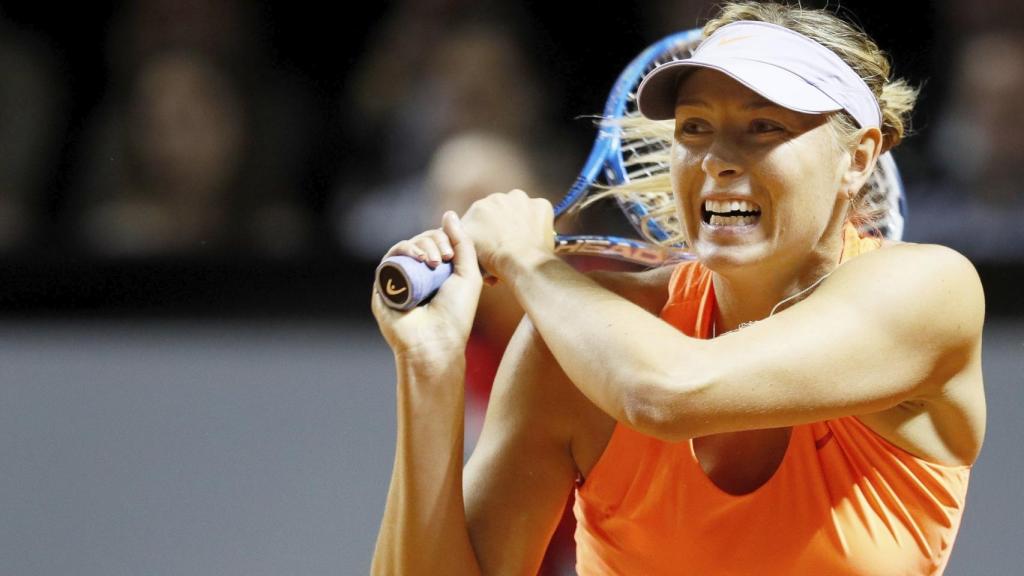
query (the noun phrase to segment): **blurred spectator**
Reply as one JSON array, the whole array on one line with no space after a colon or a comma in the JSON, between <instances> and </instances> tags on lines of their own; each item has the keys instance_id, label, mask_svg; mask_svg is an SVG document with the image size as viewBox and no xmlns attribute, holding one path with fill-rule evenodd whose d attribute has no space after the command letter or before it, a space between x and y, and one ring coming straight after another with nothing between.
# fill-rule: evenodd
<instances>
[{"instance_id":1,"label":"blurred spectator","mask_svg":"<svg viewBox=\"0 0 1024 576\"><path fill-rule=\"evenodd\" d=\"M983 261L1024 261L1024 227L1019 226L1024 213L1024 192L1020 189L1024 178L1024 117L1019 104L1020 93L1024 93L1024 34L1020 30L995 30L970 34L956 52L950 96L932 136L933 156L939 167L938 180L909 190L908 240L941 243L958 249L973 259Z\"/></svg>"},{"instance_id":2,"label":"blurred spectator","mask_svg":"<svg viewBox=\"0 0 1024 576\"><path fill-rule=\"evenodd\" d=\"M946 32L946 40L956 45L963 38L999 30L1012 29L1021 30L1024 26L1024 4L1015 0L973 0L969 3L958 0L944 0L936 3L940 14L945 17L944 27Z\"/></svg>"},{"instance_id":3,"label":"blurred spectator","mask_svg":"<svg viewBox=\"0 0 1024 576\"><path fill-rule=\"evenodd\" d=\"M26 31L15 28L0 14L0 132L0 254L11 253L30 245L43 208L48 199L46 195L59 152L61 133L65 127L65 87L59 83L57 65L49 49Z\"/></svg>"},{"instance_id":4,"label":"blurred spectator","mask_svg":"<svg viewBox=\"0 0 1024 576\"><path fill-rule=\"evenodd\" d=\"M540 192L536 176L524 151L506 139L493 134L476 132L453 136L437 150L428 168L424 198L420 204L420 230L438 226L444 210L453 210L463 215L473 202L497 190L504 191L519 187ZM508 286L500 282L483 290L473 331L473 348L477 354L468 354L467 385L470 393L467 398L466 452L470 453L480 429L492 380L503 351L523 314ZM387 208L381 207L386 217Z\"/></svg>"},{"instance_id":5,"label":"blurred spectator","mask_svg":"<svg viewBox=\"0 0 1024 576\"><path fill-rule=\"evenodd\" d=\"M74 207L77 211L76 231L85 248L99 255L112 257L226 255L293 256L308 246L311 218L299 192L299 170L310 149L310 109L299 86L278 77L264 60L257 41L260 33L246 4L225 0L210 2L172 2L165 0L144 0L129 6L111 35L112 84L103 109L92 122L80 160Z\"/></svg>"},{"instance_id":6,"label":"blurred spectator","mask_svg":"<svg viewBox=\"0 0 1024 576\"><path fill-rule=\"evenodd\" d=\"M240 0L133 0L124 4L120 12L113 17L107 44L107 58L116 83L125 82L124 76L133 74L150 55L171 48L186 47L206 55L215 55L238 66L252 65L251 59L260 59L264 37L256 4Z\"/></svg>"},{"instance_id":7,"label":"blurred spectator","mask_svg":"<svg viewBox=\"0 0 1024 576\"><path fill-rule=\"evenodd\" d=\"M548 192L530 189L534 181L571 182L573 166L564 164L565 137L548 118L549 103L545 98L546 91L520 41L513 21L498 21L494 14L464 16L443 10L429 22L438 29L402 15L442 3L410 1L402 4L385 29L388 37L415 53L396 53L393 45L380 41L364 61L375 66L364 66L352 86L352 118L346 132L375 150L377 157L341 175L335 202L339 240L346 251L370 259L379 257L393 242L422 230L428 194L426 188L427 166L436 149L451 136L470 132L486 132L515 146L535 176L531 181L509 182L513 186L538 196ZM396 22L410 26L409 36L423 40L422 45L411 46ZM466 170L488 170L494 167L467 164ZM407 65L386 61L382 54L393 56ZM487 193L508 190L491 188Z\"/></svg>"},{"instance_id":8,"label":"blurred spectator","mask_svg":"<svg viewBox=\"0 0 1024 576\"><path fill-rule=\"evenodd\" d=\"M391 179L423 169L434 149L446 136L456 131L450 123L452 114L462 114L456 105L469 99L459 92L472 82L482 83L495 78L500 71L486 71L484 77L474 76L475 69L461 69L451 61L460 45L466 49L463 58L476 58L475 50L485 49L478 59L479 63L513 65L507 77L496 84L497 89L508 86L514 80L532 81L518 45L508 31L515 28L515 19L498 18L492 11L494 3L483 2L475 5L464 0L405 0L395 4L385 20L374 32L366 53L355 65L345 98L346 132L372 154L371 161ZM492 116L498 110L511 108L503 103L488 101L471 104ZM502 44L510 49L496 52Z\"/></svg>"},{"instance_id":9,"label":"blurred spectator","mask_svg":"<svg viewBox=\"0 0 1024 576\"><path fill-rule=\"evenodd\" d=\"M554 198L550 185L542 182L531 156L523 147L505 137L482 131L471 131L452 136L440 145L425 170L407 181L409 185L373 190L352 207L338 207L344 211L340 232L345 250L369 259L378 258L398 239L408 237L428 228L438 226L443 212L449 208L463 214L475 200L493 193L519 188L535 196Z\"/></svg>"}]
</instances>

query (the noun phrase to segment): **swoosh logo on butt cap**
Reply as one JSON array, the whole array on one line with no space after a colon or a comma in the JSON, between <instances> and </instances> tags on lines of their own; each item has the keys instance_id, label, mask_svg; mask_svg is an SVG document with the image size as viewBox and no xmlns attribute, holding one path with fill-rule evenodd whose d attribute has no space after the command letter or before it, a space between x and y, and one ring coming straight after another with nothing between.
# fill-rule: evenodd
<instances>
[{"instance_id":1,"label":"swoosh logo on butt cap","mask_svg":"<svg viewBox=\"0 0 1024 576\"><path fill-rule=\"evenodd\" d=\"M403 287L399 289L394 286L392 279L389 278L386 282L385 290L388 295L394 296L402 293L406 291L408 287Z\"/></svg>"}]
</instances>

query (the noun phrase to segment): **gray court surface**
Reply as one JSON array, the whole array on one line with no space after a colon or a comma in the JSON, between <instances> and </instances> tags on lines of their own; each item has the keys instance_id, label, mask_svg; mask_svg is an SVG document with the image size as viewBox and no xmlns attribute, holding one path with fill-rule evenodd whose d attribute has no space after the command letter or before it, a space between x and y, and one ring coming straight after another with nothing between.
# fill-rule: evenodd
<instances>
[{"instance_id":1,"label":"gray court surface","mask_svg":"<svg viewBox=\"0 0 1024 576\"><path fill-rule=\"evenodd\" d=\"M97 321L0 322L0 575L134 575L342 575L367 573L389 478L394 443L393 370L389 351L371 325L283 322ZM984 346L990 421L985 449L974 471L964 524L947 574L976 576L1018 573L1024 564L1021 485L1024 472L1021 444L1024 432L1024 323L990 322Z\"/></svg>"}]
</instances>

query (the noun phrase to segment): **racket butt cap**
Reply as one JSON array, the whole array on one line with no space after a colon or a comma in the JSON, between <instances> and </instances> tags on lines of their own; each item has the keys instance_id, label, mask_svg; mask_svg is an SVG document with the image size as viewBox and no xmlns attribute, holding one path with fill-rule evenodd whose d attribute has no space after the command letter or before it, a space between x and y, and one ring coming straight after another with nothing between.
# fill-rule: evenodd
<instances>
[{"instance_id":1,"label":"racket butt cap","mask_svg":"<svg viewBox=\"0 0 1024 576\"><path fill-rule=\"evenodd\" d=\"M383 260L376 270L377 288L387 306L399 310L407 310L426 302L434 295L443 283L452 273L452 263L444 262L432 269L425 263L407 256L391 256Z\"/></svg>"}]
</instances>

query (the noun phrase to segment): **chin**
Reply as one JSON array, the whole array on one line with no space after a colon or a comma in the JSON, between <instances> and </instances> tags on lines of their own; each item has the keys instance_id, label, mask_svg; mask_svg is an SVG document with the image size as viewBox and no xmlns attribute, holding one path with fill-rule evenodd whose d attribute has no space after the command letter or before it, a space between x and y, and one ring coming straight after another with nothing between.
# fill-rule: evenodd
<instances>
[{"instance_id":1,"label":"chin","mask_svg":"<svg viewBox=\"0 0 1024 576\"><path fill-rule=\"evenodd\" d=\"M691 244L694 253L705 266L717 272L748 267L762 263L771 253L770 233L764 229L764 222L756 221L748 225L740 226L715 226L705 222L696 223L697 233Z\"/></svg>"},{"instance_id":2,"label":"chin","mask_svg":"<svg viewBox=\"0 0 1024 576\"><path fill-rule=\"evenodd\" d=\"M702 264L709 269L718 273L727 274L732 271L747 270L761 265L767 260L766 248L762 245L722 245L699 240L694 247L694 253Z\"/></svg>"}]
</instances>

